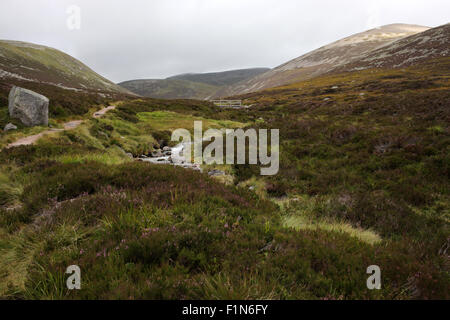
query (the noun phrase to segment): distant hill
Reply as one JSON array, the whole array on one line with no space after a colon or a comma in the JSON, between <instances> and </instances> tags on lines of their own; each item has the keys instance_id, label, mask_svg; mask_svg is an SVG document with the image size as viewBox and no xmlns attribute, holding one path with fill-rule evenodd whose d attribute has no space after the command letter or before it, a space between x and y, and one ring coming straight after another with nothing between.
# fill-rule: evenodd
<instances>
[{"instance_id":1,"label":"distant hill","mask_svg":"<svg viewBox=\"0 0 450 320\"><path fill-rule=\"evenodd\" d=\"M119 85L135 93L146 97L172 99L180 98L191 99L207 99L212 97L218 91L225 87L253 77L269 70L269 68L253 68L249 69L244 69L210 73L190 73L173 76L166 79L152 79L132 80L119 83Z\"/></svg>"},{"instance_id":2,"label":"distant hill","mask_svg":"<svg viewBox=\"0 0 450 320\"><path fill-rule=\"evenodd\" d=\"M222 72L206 73L192 73L179 75L167 78L167 79L171 79L188 80L188 81L204 83L209 85L218 86L231 85L240 81L245 80L270 70L269 68L253 68L249 69L245 69L226 71Z\"/></svg>"},{"instance_id":3,"label":"distant hill","mask_svg":"<svg viewBox=\"0 0 450 320\"><path fill-rule=\"evenodd\" d=\"M24 42L5 40L0 40L0 81L17 80L35 82L35 83L53 85L65 89L80 91L93 91L119 93L131 94L129 91L117 85L105 78L95 72L81 62L67 54L52 48L40 45Z\"/></svg>"},{"instance_id":4,"label":"distant hill","mask_svg":"<svg viewBox=\"0 0 450 320\"><path fill-rule=\"evenodd\" d=\"M141 80L133 80L120 83L119 85L136 94L146 97L165 99L198 99L200 100L208 97L218 90L218 87L199 82L175 79L145 79Z\"/></svg>"},{"instance_id":5,"label":"distant hill","mask_svg":"<svg viewBox=\"0 0 450 320\"><path fill-rule=\"evenodd\" d=\"M275 68L269 71L225 88L217 93L217 96L229 96L258 91L264 89L283 85L313 78L326 73L340 66L347 64L360 58L377 49L409 36L428 30L430 28L422 26L403 24L391 24L353 35L325 46L294 59Z\"/></svg>"}]
</instances>

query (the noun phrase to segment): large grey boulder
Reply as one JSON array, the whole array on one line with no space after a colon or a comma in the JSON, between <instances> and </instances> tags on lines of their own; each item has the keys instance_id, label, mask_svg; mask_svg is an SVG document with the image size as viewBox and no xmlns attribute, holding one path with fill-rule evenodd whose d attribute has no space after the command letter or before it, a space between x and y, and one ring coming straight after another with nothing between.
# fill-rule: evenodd
<instances>
[{"instance_id":1,"label":"large grey boulder","mask_svg":"<svg viewBox=\"0 0 450 320\"><path fill-rule=\"evenodd\" d=\"M17 126L13 125L15 124L9 123L5 126L4 131L9 131L18 129L17 128Z\"/></svg>"},{"instance_id":2,"label":"large grey boulder","mask_svg":"<svg viewBox=\"0 0 450 320\"><path fill-rule=\"evenodd\" d=\"M20 119L23 124L27 126L48 125L48 112L49 100L47 97L26 89L14 86L9 93L9 111L10 117Z\"/></svg>"}]
</instances>

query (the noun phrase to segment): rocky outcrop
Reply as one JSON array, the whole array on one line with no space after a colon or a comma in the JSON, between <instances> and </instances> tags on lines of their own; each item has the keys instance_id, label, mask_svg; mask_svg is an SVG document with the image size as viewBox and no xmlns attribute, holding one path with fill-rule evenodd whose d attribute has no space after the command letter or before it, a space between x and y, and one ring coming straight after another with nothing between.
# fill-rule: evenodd
<instances>
[{"instance_id":1,"label":"rocky outcrop","mask_svg":"<svg viewBox=\"0 0 450 320\"><path fill-rule=\"evenodd\" d=\"M159 157L163 157L164 156L160 149L159 149L157 150L156 150L151 153L151 157L155 158Z\"/></svg>"},{"instance_id":2,"label":"rocky outcrop","mask_svg":"<svg viewBox=\"0 0 450 320\"><path fill-rule=\"evenodd\" d=\"M30 90L14 86L9 93L9 113L11 118L19 119L24 125L29 126L48 125L48 113L49 99L46 97Z\"/></svg>"},{"instance_id":3,"label":"rocky outcrop","mask_svg":"<svg viewBox=\"0 0 450 320\"><path fill-rule=\"evenodd\" d=\"M4 131L16 130L17 128L17 126L13 125L15 124L9 123L4 127Z\"/></svg>"}]
</instances>

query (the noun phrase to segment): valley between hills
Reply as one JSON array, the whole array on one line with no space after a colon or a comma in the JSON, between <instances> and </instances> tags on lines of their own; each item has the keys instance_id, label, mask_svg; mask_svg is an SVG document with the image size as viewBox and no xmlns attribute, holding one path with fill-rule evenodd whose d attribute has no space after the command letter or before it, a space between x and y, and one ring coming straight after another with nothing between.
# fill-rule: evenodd
<instances>
[{"instance_id":1,"label":"valley between hills","mask_svg":"<svg viewBox=\"0 0 450 320\"><path fill-rule=\"evenodd\" d=\"M262 68L226 73L190 74L154 81L122 86L105 79L79 61L55 49L21 42L0 41L0 128L12 123L14 130L0 130L0 293L2 299L415 299L449 299L450 195L450 24L435 28L405 25L391 25L346 38L269 70ZM260 165L202 165L203 172L138 160L177 143L170 140L172 131L182 127L192 132L194 121L202 121L204 128L280 129L280 171L274 176L260 176ZM13 86L29 89L49 98L48 125L29 127L9 116L8 95ZM70 291L66 287L66 267L75 264L83 269L83 290ZM379 290L368 290L366 268L371 265L381 266L383 287ZM248 109L219 108L205 98L241 99ZM16 142L38 134L38 138L22 146ZM154 89L155 84L169 89Z\"/></svg>"}]
</instances>

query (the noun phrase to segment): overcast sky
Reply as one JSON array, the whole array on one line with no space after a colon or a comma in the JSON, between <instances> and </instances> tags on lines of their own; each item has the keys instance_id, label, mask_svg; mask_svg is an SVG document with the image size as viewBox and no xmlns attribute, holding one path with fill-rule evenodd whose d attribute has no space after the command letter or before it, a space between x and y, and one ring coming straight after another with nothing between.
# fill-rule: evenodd
<instances>
[{"instance_id":1,"label":"overcast sky","mask_svg":"<svg viewBox=\"0 0 450 320\"><path fill-rule=\"evenodd\" d=\"M314 49L339 39L374 27L392 23L407 23L435 27L449 22L450 1L445 0L276 0L0 0L0 39L21 40L54 47L76 57L97 72L115 82L141 78L161 78L185 72L209 72L252 67L274 67ZM71 16L66 11L73 4L81 9L81 29L70 30L66 22ZM71 26L75 20L71 18Z\"/></svg>"}]
</instances>

